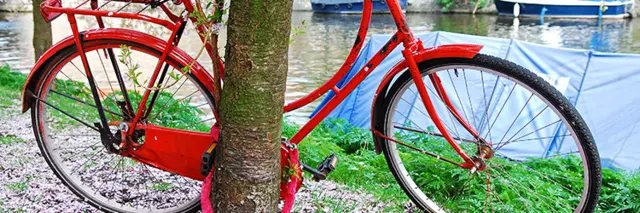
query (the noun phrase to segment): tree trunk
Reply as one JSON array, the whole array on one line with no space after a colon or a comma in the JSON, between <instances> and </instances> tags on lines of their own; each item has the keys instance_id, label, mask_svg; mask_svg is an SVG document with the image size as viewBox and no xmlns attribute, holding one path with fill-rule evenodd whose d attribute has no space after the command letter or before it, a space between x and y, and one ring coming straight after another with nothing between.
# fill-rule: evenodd
<instances>
[{"instance_id":1,"label":"tree trunk","mask_svg":"<svg viewBox=\"0 0 640 213\"><path fill-rule=\"evenodd\" d=\"M42 54L52 45L52 34L51 25L45 21L40 12L40 4L45 0L32 0L32 10L34 26L33 37L33 43L35 59L37 61Z\"/></svg>"},{"instance_id":2,"label":"tree trunk","mask_svg":"<svg viewBox=\"0 0 640 213\"><path fill-rule=\"evenodd\" d=\"M276 212L279 199L280 169L280 141L283 103L288 64L288 49L291 21L292 0L233 0L230 5L227 38L224 87L221 93L220 109L221 129L220 142L216 149L216 166L213 184L212 205L215 212Z\"/></svg>"}]
</instances>

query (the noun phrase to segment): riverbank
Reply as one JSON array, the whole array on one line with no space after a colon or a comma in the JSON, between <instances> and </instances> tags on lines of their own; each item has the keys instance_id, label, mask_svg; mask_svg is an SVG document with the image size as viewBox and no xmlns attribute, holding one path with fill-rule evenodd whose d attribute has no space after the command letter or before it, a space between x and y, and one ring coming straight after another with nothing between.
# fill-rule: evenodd
<instances>
[{"instance_id":1,"label":"riverbank","mask_svg":"<svg viewBox=\"0 0 640 213\"><path fill-rule=\"evenodd\" d=\"M406 11L410 13L439 13L443 11L441 5L437 3L437 0L408 0ZM32 12L31 0L5 0L6 2L0 4L0 12ZM311 7L310 0L294 0L293 7L293 11L311 11ZM461 3L446 11L449 13L471 13L474 6L470 2L467 6ZM497 11L493 2L493 0L488 0L487 6L483 8L479 8L476 12L478 14L497 14Z\"/></svg>"},{"instance_id":2,"label":"riverbank","mask_svg":"<svg viewBox=\"0 0 640 213\"><path fill-rule=\"evenodd\" d=\"M409 13L443 13L443 6L437 3L437 0L408 0L406 10ZM30 0L6 0L0 4L0 12L32 12L31 2ZM472 13L474 6L470 3L466 5L458 2L453 8L447 9L445 13L453 13L468 14ZM310 0L294 0L293 7L293 11L311 11L311 7ZM476 14L492 14L497 15L497 10L493 0L488 0L485 7L479 8L476 12ZM634 18L640 16L640 6L635 6L633 10L630 13L630 17ZM635 0L635 5L640 4L640 0Z\"/></svg>"},{"instance_id":3,"label":"riverbank","mask_svg":"<svg viewBox=\"0 0 640 213\"><path fill-rule=\"evenodd\" d=\"M375 154L370 131L349 126L345 121L325 121L299 144L301 161L309 165L318 165L327 155L336 154L340 160L337 168L329 175L328 180L317 183L306 175L304 185L298 194L294 211L303 212L407 212L416 210L397 183L388 168L384 156ZM41 155L32 132L30 113L20 113L20 100L21 88L27 75L11 72L6 66L0 69L0 212L14 212L18 211L35 212L95 212L96 210L86 204L67 189L51 171ZM602 194L599 205L599 212L640 212L640 174L604 169ZM441 162L412 151L402 155L410 159L419 159L425 165L416 171L426 180L420 186L426 192L438 192L443 190L442 186L450 184L451 178L459 177L459 170L443 169ZM580 165L556 160L545 162L556 164L558 171L568 172L576 169L570 166ZM283 137L290 137L301 127L284 121L283 126ZM514 168L507 170L511 177L530 178L531 171ZM442 141L429 137L424 139L425 148L446 155L434 145ZM551 192L553 187L540 185L535 189L541 193ZM520 204L516 201L527 197L516 196L505 200ZM481 209L483 197L472 203L481 205L472 208ZM472 193L482 194L485 190L481 189ZM526 209L526 206L515 206L516 209ZM451 203L459 202L452 198Z\"/></svg>"},{"instance_id":4,"label":"riverbank","mask_svg":"<svg viewBox=\"0 0 640 213\"><path fill-rule=\"evenodd\" d=\"M437 3L437 0L407 0L406 13L443 13L443 7ZM470 3L466 5L459 3L452 8L447 10L447 13L464 13L468 14L472 13L474 6ZM310 0L294 0L293 10L298 11L311 11L311 7ZM484 8L480 8L475 12L478 14L493 14L497 15L497 10L492 0L488 0L488 2Z\"/></svg>"}]
</instances>

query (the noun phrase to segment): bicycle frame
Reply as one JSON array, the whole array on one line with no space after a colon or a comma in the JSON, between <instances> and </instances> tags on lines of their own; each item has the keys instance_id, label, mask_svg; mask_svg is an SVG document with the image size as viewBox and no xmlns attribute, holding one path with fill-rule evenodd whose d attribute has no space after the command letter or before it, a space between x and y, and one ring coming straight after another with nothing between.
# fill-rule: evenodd
<instances>
[{"instance_id":1,"label":"bicycle frame","mask_svg":"<svg viewBox=\"0 0 640 213\"><path fill-rule=\"evenodd\" d=\"M392 51L401 43L405 46L402 52L405 59L405 65L408 66L411 75L417 86L418 91L429 114L436 126L443 136L448 142L463 159L465 163L457 165L467 169L476 168L477 166L474 162L460 147L454 140L450 133L446 130L444 125L437 114L434 106L429 97L419 69L418 70L417 63L430 58L422 58L417 62L414 56L418 56L421 52L429 51L424 48L421 41L415 38L408 25L405 17L397 0L385 0L389 8L397 28L397 31L387 42L342 88L338 88L336 85L347 73L352 66L362 47L362 43L367 33L372 13L372 0L364 0L363 15L357 37L348 57L337 73L318 88L306 96L285 105L284 110L285 113L292 111L308 104L314 101L330 90L334 92L335 96L330 99L290 140L291 143L298 144L305 137L341 103L388 55ZM454 116L471 135L478 140L483 140L476 131L461 115L455 108L444 91L438 76L432 73L430 79L438 89L440 98L444 100L448 108L451 109ZM372 129L374 135L395 141L390 137L383 134ZM472 55L466 56L471 58L480 50L481 46Z\"/></svg>"},{"instance_id":2,"label":"bicycle frame","mask_svg":"<svg viewBox=\"0 0 640 213\"><path fill-rule=\"evenodd\" d=\"M336 74L308 95L285 105L283 110L285 114L311 103L330 90L336 95L322 108L290 139L290 143L298 144L334 109L398 46L402 43L404 48L402 52L405 59L388 72L384 79L383 84L390 81L397 74L407 69L417 86L418 92L429 115L442 135L461 157L465 162L457 165L472 170L478 167L473 160L464 152L445 128L438 116L428 94L417 63L439 57L461 57L472 58L482 47L475 45L454 45L446 47L424 48L421 41L415 38L408 26L405 17L397 0L385 0L389 8L398 30L380 50L341 89L336 86L352 67L362 47L367 34L372 14L372 0L365 0L361 22L357 37L347 58ZM160 7L171 20L165 20L141 14L103 11L100 10L106 3L99 7L97 0L86 0L79 6L75 8L61 8L61 0L48 0L41 4L41 12L46 21L51 21L62 14L66 14L72 29L76 47L79 52L101 119L103 143L107 148L112 145L106 143L113 139L108 127L108 123L104 114L87 59L81 44L83 33L78 31L75 15L86 15L96 17L100 28L105 28L102 17L133 19L149 22L160 25L171 31L171 36L166 40L167 46L153 72L147 88L163 82L169 65L163 66L168 54L178 45L188 17L183 14L179 16L172 13L164 4L166 0L161 2L152 0L112 0L133 3L140 3ZM150 96L152 104L157 94L151 95L152 90L146 90L134 115L131 104L126 102L126 108L132 113L127 115L132 128L126 130L127 135L132 135L135 129L139 128L148 129L159 135L174 134L169 146L178 146L180 139L185 140L200 141L208 146L211 140L217 139L217 135L211 137L206 134L196 134L192 132L172 130L165 128L158 128L148 124L138 123L150 109L145 108ZM152 152L170 150L166 147L156 147L155 150L143 150L139 152L138 160L165 170L174 172L195 179L203 180L198 170L193 172L193 168L181 168L177 165L166 165L160 162L178 162L176 155L169 155L160 160ZM438 76L432 73L430 80L438 89L438 95L452 112L457 121L479 141L484 141L455 108L444 91ZM115 60L113 51L109 48L108 53L114 66L120 87L126 98L126 89ZM213 59L213 49L205 40L206 30L204 26L198 26L197 31L207 50L209 57ZM185 4L186 11L190 13L194 11L194 4L190 1L176 2ZM374 136L395 141L391 138L371 128ZM91 10L77 8L91 1ZM196 156L188 156L198 160L204 149ZM198 151L193 148L188 153L195 155ZM381 86L378 90L377 96L381 94ZM195 23L197 18L192 17L191 21ZM218 116L214 109L214 116L219 120ZM28 104L23 95L23 102ZM180 133L180 137L174 136Z\"/></svg>"}]
</instances>

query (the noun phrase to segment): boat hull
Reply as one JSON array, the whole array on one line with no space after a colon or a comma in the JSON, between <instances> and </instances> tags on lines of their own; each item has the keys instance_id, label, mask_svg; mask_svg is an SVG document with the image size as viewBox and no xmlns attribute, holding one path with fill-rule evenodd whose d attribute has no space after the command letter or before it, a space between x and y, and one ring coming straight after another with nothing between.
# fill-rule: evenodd
<instances>
[{"instance_id":1,"label":"boat hull","mask_svg":"<svg viewBox=\"0 0 640 213\"><path fill-rule=\"evenodd\" d=\"M313 12L328 13L362 13L363 7L363 2L341 3L337 4L333 3L329 3L325 4L317 2L311 2ZM385 1L385 0L379 0L373 1L373 5L372 9L373 13L389 13L389 10ZM399 3L403 11L405 10L407 2L406 0L400 0Z\"/></svg>"},{"instance_id":2,"label":"boat hull","mask_svg":"<svg viewBox=\"0 0 640 213\"><path fill-rule=\"evenodd\" d=\"M495 3L497 9L500 15L508 15L513 16L515 3L519 4L519 16L538 16L566 18L596 18L600 17L601 3L589 1L572 1L565 1L569 4L560 4L561 1L556 3L544 4L544 0L539 3L530 3L526 1L521 2L513 1L496 0ZM605 2L606 9L602 14L602 18L623 18L628 16L628 12L632 9L633 5L632 0L627 2ZM544 15L541 11L546 8Z\"/></svg>"}]
</instances>

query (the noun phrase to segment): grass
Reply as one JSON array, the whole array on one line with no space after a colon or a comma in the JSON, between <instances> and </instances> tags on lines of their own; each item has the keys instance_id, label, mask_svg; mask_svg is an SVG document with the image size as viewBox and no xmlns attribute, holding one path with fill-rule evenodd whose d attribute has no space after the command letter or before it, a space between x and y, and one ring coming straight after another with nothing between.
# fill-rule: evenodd
<instances>
[{"instance_id":1,"label":"grass","mask_svg":"<svg viewBox=\"0 0 640 213\"><path fill-rule=\"evenodd\" d=\"M173 98L171 93L162 91L159 95L154 108L151 114L158 114L153 118L152 122L158 125L166 127L192 130L199 131L209 131L210 127L203 123L198 123L205 112L197 108L190 105L191 99L178 100ZM10 71L9 66L0 67L0 107L5 108L16 105L16 101L21 99L22 87L26 81L27 75ZM99 115L94 107L78 102L58 94L50 92L46 101L57 107L63 111L70 113L83 121L91 121L90 124L99 121ZM76 81L56 79L51 88L56 91L88 103L94 104L93 98L88 87L84 83ZM50 107L47 107L49 115L55 119L53 123L54 127L62 128L71 125L80 125L77 121ZM116 92L109 94L102 94L107 95L101 102L105 108L113 112L120 112L115 100L121 100L122 92ZM133 91L128 91L133 106L136 107L142 98L140 93ZM109 113L105 113L109 121L121 119Z\"/></svg>"},{"instance_id":2,"label":"grass","mask_svg":"<svg viewBox=\"0 0 640 213\"><path fill-rule=\"evenodd\" d=\"M8 184L5 185L5 187L11 191L18 193L24 192L28 190L30 188L29 185L30 180L31 182L32 177L28 177L23 180L24 181L19 181L14 183Z\"/></svg>"},{"instance_id":3,"label":"grass","mask_svg":"<svg viewBox=\"0 0 640 213\"><path fill-rule=\"evenodd\" d=\"M317 165L329 154L334 153L339 156L340 161L336 170L329 175L328 179L357 189L361 188L381 201L394 203L397 208L386 209L390 211L402 211L403 203L409 200L398 185L390 172L383 155L375 155L370 131L349 126L343 121L328 121L316 128L300 145L301 161L309 165ZM557 190L556 183L573 190L579 190L582 185L576 186L569 184L581 179L581 163L576 156L536 159L516 164L503 158L493 158L492 165L504 167L503 174L527 187L517 190L499 190L500 187L507 188L510 184L498 181L493 187L500 192L499 196L502 201L510 201L502 206L502 210L509 212L531 211L536 212L549 212L552 207L543 205L532 207L525 204L542 200L526 190L535 189L539 196L551 197L564 204L575 204L578 200L569 195L567 191ZM433 158L413 152L407 152L400 156L406 162L419 162L419 164L405 165L416 181L427 195L443 202L445 206L462 212L466 211L473 212L484 208L485 188L481 178L475 178L471 183L474 187L468 188L465 195L463 190L465 181L468 177L468 171L450 168ZM602 193L596 212L640 212L640 172L618 171L604 168ZM429 137L419 138L413 134L395 135L402 141L420 141L413 145L440 153L445 156L455 154L441 150L449 147ZM285 122L283 126L283 136L290 137L297 131L298 126ZM540 171L554 178L555 184L530 171L532 170Z\"/></svg>"},{"instance_id":4,"label":"grass","mask_svg":"<svg viewBox=\"0 0 640 213\"><path fill-rule=\"evenodd\" d=\"M399 186L389 170L384 156L375 153L371 134L368 130L352 127L343 121L327 121L317 128L299 145L301 161L312 166L317 165L328 155L335 154L341 159L336 170L329 175L329 180L346 185L354 189L362 189L382 202L392 203L394 207L384 210L391 211L403 211L404 202L410 201ZM431 158L416 154L402 154L401 159L420 163L408 168L418 174L416 181L428 195L446 201L444 205L449 206L461 203L468 205L469 209L462 208L461 211L482 209L484 196L471 197L467 200L463 200L459 190L462 186L456 181L449 181L465 179L468 171L449 169ZM597 212L640 212L640 173L636 173L603 169L603 189ZM561 192L553 191L554 187L533 177L529 169L549 168L544 171L571 179L579 177L577 159L569 157L546 160L532 160L517 166L506 160L496 159L497 163L504 166L506 171L516 179L524 181L535 190L551 197L563 197ZM161 93L158 103L166 103L169 107L160 111L158 120L165 121L164 126L180 127L200 117L203 112L187 104L188 100L180 102L167 93ZM10 72L8 67L0 67L0 106L7 107L15 104L21 93L21 88L27 75ZM84 85L79 82L56 80L56 90L63 90L81 100L91 100ZM405 141L418 141L414 145L438 151L447 147L432 138L406 134L396 135L396 137ZM66 98L52 96L51 101L62 108L77 111L96 111L89 106L83 105L79 106ZM318 205L327 207L337 212L348 211L351 207L338 200L320 198L315 201ZM28 189L29 177L24 181L5 185L11 191L23 191ZM512 193L504 193L497 196L504 200L534 200L537 198L523 196ZM283 122L283 136L290 137L300 128L290 123ZM13 136L0 136L0 143L4 144L24 142ZM504 210L513 211L527 209L515 202L511 204L506 204ZM53 112L53 117L58 119L57 123L66 124L75 122ZM160 183L153 185L154 189L161 191L170 189L172 185ZM546 212L546 207L540 206L526 210ZM483 186L467 189L473 192L482 192ZM105 105L110 109L115 109L115 104L106 101ZM203 124L194 128L205 131L209 128ZM134 103L139 100L139 94L133 94ZM569 199L559 202L570 203L577 201ZM89 118L98 115L82 114ZM443 152L445 156L452 153ZM477 182L473 185L483 185ZM577 186L566 185L573 188ZM114 92L114 96L120 95Z\"/></svg>"},{"instance_id":5,"label":"grass","mask_svg":"<svg viewBox=\"0 0 640 213\"><path fill-rule=\"evenodd\" d=\"M15 101L20 99L22 87L26 79L26 75L20 73L10 72L10 68L7 66L2 66L0 69L0 107L5 108L15 105Z\"/></svg>"},{"instance_id":6,"label":"grass","mask_svg":"<svg viewBox=\"0 0 640 213\"><path fill-rule=\"evenodd\" d=\"M159 182L161 183L156 183L151 187L154 189L158 191L166 191L174 187L173 186L171 183Z\"/></svg>"},{"instance_id":7,"label":"grass","mask_svg":"<svg viewBox=\"0 0 640 213\"><path fill-rule=\"evenodd\" d=\"M7 145L9 145L19 143L25 143L25 141L19 138L18 138L14 135L1 135L0 133L0 144Z\"/></svg>"},{"instance_id":8,"label":"grass","mask_svg":"<svg viewBox=\"0 0 640 213\"><path fill-rule=\"evenodd\" d=\"M394 211L401 211L404 203L409 200L396 182L393 176L387 167L386 162L383 155L377 155L373 150L373 144L371 136L365 137L368 133L364 130L356 128L332 128L328 125L322 124L299 144L301 162L313 166L317 165L324 160L325 157L333 153L337 155L339 159L338 167L329 175L328 179L332 181L346 185L355 189L362 189L376 197L382 201L394 203L399 208ZM283 137L290 137L297 131L299 127L290 123L285 122L283 125ZM346 125L343 123L335 123L338 125Z\"/></svg>"}]
</instances>

